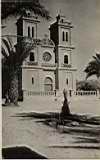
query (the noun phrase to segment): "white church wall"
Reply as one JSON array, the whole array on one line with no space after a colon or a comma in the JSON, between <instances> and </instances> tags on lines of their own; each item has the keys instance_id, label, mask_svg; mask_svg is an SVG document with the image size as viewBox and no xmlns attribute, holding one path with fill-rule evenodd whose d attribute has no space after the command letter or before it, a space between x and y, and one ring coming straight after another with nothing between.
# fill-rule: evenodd
<instances>
[{"instance_id":1,"label":"white church wall","mask_svg":"<svg viewBox=\"0 0 100 160\"><path fill-rule=\"evenodd\" d=\"M34 38L36 38L37 34L36 36L37 33L36 28L36 24L35 24L32 22L28 20L29 21L23 21L23 34L24 36L28 36L28 27L30 27L30 37L32 37L32 27L34 27ZM30 23L29 24L29 22L30 22Z\"/></svg>"},{"instance_id":2,"label":"white church wall","mask_svg":"<svg viewBox=\"0 0 100 160\"><path fill-rule=\"evenodd\" d=\"M65 48L63 48L59 47L58 54L59 52L59 66L61 66L61 68L64 64L64 56L67 55L68 55L68 65L71 64L71 51Z\"/></svg>"},{"instance_id":3,"label":"white church wall","mask_svg":"<svg viewBox=\"0 0 100 160\"><path fill-rule=\"evenodd\" d=\"M39 78L39 73L37 69L31 69L27 68L29 69L23 68L22 73L22 80L23 84L22 82L22 88L23 90L34 91L38 91L39 89L39 80L38 76Z\"/></svg>"},{"instance_id":4,"label":"white church wall","mask_svg":"<svg viewBox=\"0 0 100 160\"><path fill-rule=\"evenodd\" d=\"M38 62L38 58L37 47L36 47L29 52L32 52L34 53L34 62ZM31 65L32 62L30 62L30 53L27 58L24 60L23 64L25 65L29 64L27 65Z\"/></svg>"},{"instance_id":5,"label":"white church wall","mask_svg":"<svg viewBox=\"0 0 100 160\"><path fill-rule=\"evenodd\" d=\"M40 73L40 89L41 91L45 91L44 82L45 82L45 78L48 77L51 79L52 79L53 85L53 90L55 90L55 76L54 71L47 71L41 70Z\"/></svg>"},{"instance_id":6,"label":"white church wall","mask_svg":"<svg viewBox=\"0 0 100 160\"><path fill-rule=\"evenodd\" d=\"M74 79L73 80L74 74L74 73L70 71L64 70L59 70L59 90L63 90L64 88L68 88L66 89L71 90L75 88Z\"/></svg>"},{"instance_id":7,"label":"white church wall","mask_svg":"<svg viewBox=\"0 0 100 160\"><path fill-rule=\"evenodd\" d=\"M65 28L63 27L59 27L59 45L64 46L68 46L70 42L70 36L69 33L70 35L69 28L68 30L65 26ZM66 32L68 36L68 41L66 41ZM64 40L65 39L63 42L63 31L65 35L64 38L65 36Z\"/></svg>"},{"instance_id":8,"label":"white church wall","mask_svg":"<svg viewBox=\"0 0 100 160\"><path fill-rule=\"evenodd\" d=\"M23 89L36 91L36 90L40 91L44 91L44 81L46 77L51 77L51 78L53 81L53 91L55 88L55 75L53 70L52 72L52 68L51 66L51 70L47 70L48 67L47 66L42 66L45 64L48 65L55 65L55 58L54 47L39 45L37 47L32 50L35 54L35 62L38 62L37 66L36 64L37 69L31 69L35 67L29 66L27 69L23 68L22 75L22 83ZM68 32L70 31L66 28L60 28L59 26L59 45L60 43L62 47L58 46L59 64L60 69L62 69L62 70L59 70L59 86L61 90L66 87L66 74L70 80L68 80L69 82L69 88L74 89L76 89L76 73L71 71L72 69L73 68L69 68L69 74L66 67L67 70L63 70L63 68L65 69L65 67L63 67L64 64L64 55L68 55L68 64L72 64L73 65L72 59L73 57L73 52L72 54L70 48L71 47L67 48L66 47L68 44L69 46L70 38L68 42L65 41L64 43L62 40L62 32ZM3 21L3 25L7 26L6 27L2 29L2 35L6 34L15 35L17 36L17 24L16 26L17 18L19 17L14 17L12 16L7 19ZM48 62L43 60L43 54L44 52L48 52L50 53L52 58ZM22 25L26 27L22 29L24 30L24 35L27 36L28 34L28 24L27 22L23 22L26 24ZM36 24L30 23L30 28L34 27L35 30ZM15 38L13 38L15 45L17 42L17 37ZM29 62L29 56L28 56L25 61L24 63L25 65L25 62ZM32 76L34 79L34 84L32 84ZM43 67L46 69L42 70ZM38 31L37 29L37 33L38 35Z\"/></svg>"},{"instance_id":9,"label":"white church wall","mask_svg":"<svg viewBox=\"0 0 100 160\"><path fill-rule=\"evenodd\" d=\"M24 90L31 91L45 91L45 86L44 88L45 80L47 77L51 79L53 83L52 82L53 88L54 91L55 89L55 76L54 71L45 71L41 69L42 70L38 69L29 69L23 68L22 73L23 77L22 75L22 81L23 81L22 85L22 89ZM34 82L32 85L32 77L34 80L33 80Z\"/></svg>"},{"instance_id":10,"label":"white church wall","mask_svg":"<svg viewBox=\"0 0 100 160\"><path fill-rule=\"evenodd\" d=\"M74 71L73 74L73 89L76 90L76 71Z\"/></svg>"},{"instance_id":11,"label":"white church wall","mask_svg":"<svg viewBox=\"0 0 100 160\"><path fill-rule=\"evenodd\" d=\"M44 46L39 46L38 49L38 62L40 66L43 64L55 64L55 53L53 52L54 48L52 47L44 47L46 46L42 47ZM50 61L46 61L48 62L44 61L43 56L43 55L45 52L49 52L51 54L51 58Z\"/></svg>"}]
</instances>

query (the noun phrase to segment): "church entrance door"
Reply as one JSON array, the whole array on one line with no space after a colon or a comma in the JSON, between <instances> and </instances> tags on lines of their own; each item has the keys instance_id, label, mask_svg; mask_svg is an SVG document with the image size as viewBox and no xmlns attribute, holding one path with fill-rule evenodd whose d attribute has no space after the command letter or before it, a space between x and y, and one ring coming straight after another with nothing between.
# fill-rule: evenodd
<instances>
[{"instance_id":1,"label":"church entrance door","mask_svg":"<svg viewBox=\"0 0 100 160\"><path fill-rule=\"evenodd\" d=\"M44 82L44 88L46 92L51 91L53 91L53 82L51 78L47 77L46 78Z\"/></svg>"}]
</instances>

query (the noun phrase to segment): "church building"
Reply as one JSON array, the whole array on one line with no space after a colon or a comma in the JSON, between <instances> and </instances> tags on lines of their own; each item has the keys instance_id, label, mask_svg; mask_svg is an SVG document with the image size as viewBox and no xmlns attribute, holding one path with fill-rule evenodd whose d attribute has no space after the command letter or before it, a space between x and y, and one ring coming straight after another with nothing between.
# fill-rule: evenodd
<instances>
[{"instance_id":1,"label":"church building","mask_svg":"<svg viewBox=\"0 0 100 160\"><path fill-rule=\"evenodd\" d=\"M16 32L17 36L17 43L18 41L18 37L20 36L31 37L33 40L34 45L34 49L32 49L29 55L25 60L22 65L22 79L21 81L22 85L22 90L24 91L45 92L57 90L60 91L67 87L70 90L76 90L76 69L73 65L72 63L73 53L74 48L71 43L71 34L73 26L70 22L66 21L66 19L64 16L60 15L57 16L55 22L50 25L49 29L50 35L50 39L46 34L43 39L39 39L38 36L39 38L38 31L37 33L38 28L37 26L41 24L37 17L32 15L31 15L30 11L27 16L22 16L18 19L16 24L17 30Z\"/></svg>"},{"instance_id":2,"label":"church building","mask_svg":"<svg viewBox=\"0 0 100 160\"><path fill-rule=\"evenodd\" d=\"M32 37L35 44L33 51L32 49L29 56L27 57L23 63L22 68L22 89L28 91L47 91L45 92L57 90L61 91L62 90L66 87L71 90L75 90L76 88L76 79L75 74L76 76L76 70L73 66L72 61L73 51L74 47L71 46L71 29L74 27L70 24L72 23L67 22L64 16L59 15L56 17L56 21L52 24L51 24L49 29L50 31L50 40L46 34L42 40L38 39L37 29L37 25L39 25L39 20L35 17L31 16L25 17L20 17L17 23L17 33L18 35Z\"/></svg>"}]
</instances>

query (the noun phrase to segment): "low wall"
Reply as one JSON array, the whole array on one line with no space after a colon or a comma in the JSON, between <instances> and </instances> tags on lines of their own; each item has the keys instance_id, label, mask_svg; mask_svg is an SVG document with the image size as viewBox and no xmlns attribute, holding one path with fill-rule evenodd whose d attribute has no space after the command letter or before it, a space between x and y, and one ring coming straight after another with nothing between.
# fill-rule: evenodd
<instances>
[{"instance_id":1,"label":"low wall","mask_svg":"<svg viewBox=\"0 0 100 160\"><path fill-rule=\"evenodd\" d=\"M99 94L99 92L97 91L74 91L74 95L79 96L98 96Z\"/></svg>"},{"instance_id":2,"label":"low wall","mask_svg":"<svg viewBox=\"0 0 100 160\"><path fill-rule=\"evenodd\" d=\"M55 91L57 90L53 91L46 92L40 91L30 91L24 90L23 93L24 93L24 97L35 96L53 96L57 97L62 96L63 98L63 92L61 91ZM70 90L69 89L68 94L69 97L78 96L100 96L100 95L99 91L77 91Z\"/></svg>"},{"instance_id":3,"label":"low wall","mask_svg":"<svg viewBox=\"0 0 100 160\"><path fill-rule=\"evenodd\" d=\"M24 91L24 97L27 96L38 96L36 95L44 96L48 96L55 95L55 91L44 92L42 91Z\"/></svg>"}]
</instances>

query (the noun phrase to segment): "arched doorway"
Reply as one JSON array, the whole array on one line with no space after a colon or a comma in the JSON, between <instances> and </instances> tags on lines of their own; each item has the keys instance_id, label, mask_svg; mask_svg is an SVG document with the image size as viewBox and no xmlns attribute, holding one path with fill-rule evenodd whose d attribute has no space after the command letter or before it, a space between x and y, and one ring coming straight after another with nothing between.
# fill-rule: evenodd
<instances>
[{"instance_id":1,"label":"arched doorway","mask_svg":"<svg viewBox=\"0 0 100 160\"><path fill-rule=\"evenodd\" d=\"M53 82L51 78L50 77L46 77L44 83L44 89L46 92L49 91L53 91Z\"/></svg>"}]
</instances>

